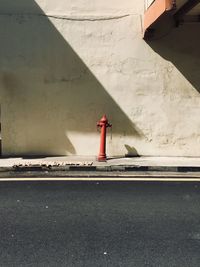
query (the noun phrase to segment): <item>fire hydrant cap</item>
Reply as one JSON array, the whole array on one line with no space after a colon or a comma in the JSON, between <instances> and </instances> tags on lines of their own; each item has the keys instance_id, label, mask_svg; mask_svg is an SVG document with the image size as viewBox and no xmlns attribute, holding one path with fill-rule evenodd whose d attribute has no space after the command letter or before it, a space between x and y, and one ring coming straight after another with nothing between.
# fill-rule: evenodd
<instances>
[{"instance_id":1,"label":"fire hydrant cap","mask_svg":"<svg viewBox=\"0 0 200 267\"><path fill-rule=\"evenodd\" d=\"M103 122L108 122L108 120L106 116L107 115L103 115L103 116L100 121Z\"/></svg>"}]
</instances>

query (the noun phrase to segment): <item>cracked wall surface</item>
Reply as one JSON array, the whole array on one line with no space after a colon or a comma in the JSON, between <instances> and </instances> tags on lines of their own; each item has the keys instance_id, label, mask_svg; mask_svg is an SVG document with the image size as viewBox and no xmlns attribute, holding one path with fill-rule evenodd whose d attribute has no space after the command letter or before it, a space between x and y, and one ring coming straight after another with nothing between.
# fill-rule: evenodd
<instances>
[{"instance_id":1,"label":"cracked wall surface","mask_svg":"<svg viewBox=\"0 0 200 267\"><path fill-rule=\"evenodd\" d=\"M97 155L99 147L99 134L96 129L96 123L105 112L113 126L112 133L108 129L107 150L109 156L129 154L127 155L172 156L200 156L200 87L199 52L200 38L198 25L185 25L178 28L166 28L165 35L159 34L151 41L147 43L142 38L142 17L146 1L99 1L93 0L59 1L59 4L52 0L2 0L0 4L1 9L0 18L1 49L0 54L0 84L2 119L2 147L3 155Z\"/></svg>"}]
</instances>

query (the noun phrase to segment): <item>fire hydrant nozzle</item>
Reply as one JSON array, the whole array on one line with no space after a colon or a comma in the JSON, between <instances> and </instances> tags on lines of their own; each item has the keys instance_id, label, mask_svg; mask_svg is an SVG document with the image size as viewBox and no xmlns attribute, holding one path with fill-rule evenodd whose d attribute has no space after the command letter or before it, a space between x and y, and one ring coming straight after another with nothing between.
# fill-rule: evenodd
<instances>
[{"instance_id":1,"label":"fire hydrant nozzle","mask_svg":"<svg viewBox=\"0 0 200 267\"><path fill-rule=\"evenodd\" d=\"M97 127L100 127L101 129L100 146L100 151L98 157L98 161L106 161L106 129L107 127L111 127L113 126L109 123L107 118L106 115L103 115L103 116L99 122L97 123Z\"/></svg>"}]
</instances>

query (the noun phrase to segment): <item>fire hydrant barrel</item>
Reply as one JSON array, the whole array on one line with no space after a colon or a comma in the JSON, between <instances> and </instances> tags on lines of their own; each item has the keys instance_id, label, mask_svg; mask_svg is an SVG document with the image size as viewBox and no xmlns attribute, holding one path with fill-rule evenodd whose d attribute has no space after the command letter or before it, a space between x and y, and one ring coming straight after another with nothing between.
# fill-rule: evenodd
<instances>
[{"instance_id":1,"label":"fire hydrant barrel","mask_svg":"<svg viewBox=\"0 0 200 267\"><path fill-rule=\"evenodd\" d=\"M105 114L97 124L98 125L96 126L101 128L100 143L100 149L98 157L98 161L106 161L106 128L108 127L112 127L112 125L108 123L108 119L107 118Z\"/></svg>"}]
</instances>

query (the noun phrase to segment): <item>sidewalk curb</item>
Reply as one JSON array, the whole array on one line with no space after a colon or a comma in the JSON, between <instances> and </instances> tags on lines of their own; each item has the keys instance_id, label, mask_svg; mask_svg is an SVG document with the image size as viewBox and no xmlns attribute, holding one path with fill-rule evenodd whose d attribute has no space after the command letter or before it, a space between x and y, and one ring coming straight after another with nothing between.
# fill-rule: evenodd
<instances>
[{"instance_id":1,"label":"sidewalk curb","mask_svg":"<svg viewBox=\"0 0 200 267\"><path fill-rule=\"evenodd\" d=\"M157 172L155 171L162 172L200 172L200 167L196 166L143 166L123 165L101 166L78 166L74 165L58 166L47 166L41 165L35 166L28 166L6 167L0 167L0 173L7 172L19 172L30 171L34 172L41 171L65 171L63 172L71 171L92 172L113 172L117 171L130 172L144 172L152 171Z\"/></svg>"},{"instance_id":2,"label":"sidewalk curb","mask_svg":"<svg viewBox=\"0 0 200 267\"><path fill-rule=\"evenodd\" d=\"M121 165L117 166L61 166L53 167L47 166L9 167L0 167L0 179L4 178L8 178L31 177L33 178L42 177L88 177L86 178L93 177L103 178L108 177L144 177L173 177L200 178L200 167L193 167L179 166L175 167L165 166L132 166Z\"/></svg>"}]
</instances>

